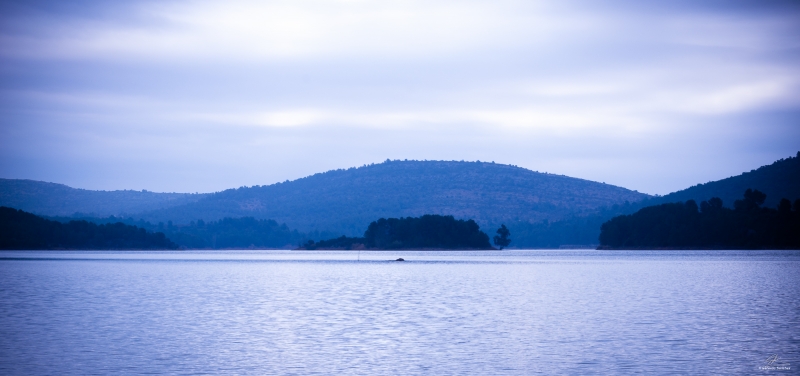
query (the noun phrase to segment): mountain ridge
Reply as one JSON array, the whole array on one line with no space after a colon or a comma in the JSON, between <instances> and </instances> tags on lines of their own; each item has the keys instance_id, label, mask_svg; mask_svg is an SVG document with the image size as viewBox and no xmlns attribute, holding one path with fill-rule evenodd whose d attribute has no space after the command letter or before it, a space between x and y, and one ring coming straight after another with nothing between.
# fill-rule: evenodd
<instances>
[{"instance_id":1,"label":"mountain ridge","mask_svg":"<svg viewBox=\"0 0 800 376\"><path fill-rule=\"evenodd\" d=\"M600 224L616 215L633 213L643 207L693 199L698 203L713 197L721 197L728 208L748 188L757 189L767 194L765 206L774 207L781 198L800 199L800 153L794 157L789 157L736 176L693 186L664 196L650 196L623 188L562 175L537 172L514 166L484 162L430 161L391 161L323 172L292 181L261 186L243 187L207 194L158 193L143 191L93 191L70 188L65 185L24 180L0 179L0 204L50 216L74 216L75 212L92 213L96 216L125 214L126 219L134 217L155 223L172 221L188 225L191 221L249 217L274 220L304 232L320 232L360 236L370 222L383 217L416 217L427 214L451 215L460 219L473 219L488 231L504 223L512 229L513 247L557 247L562 244L596 244ZM41 211L8 203L14 201L38 204ZM24 184L41 186L28 191ZM15 189L7 189L9 182L17 184Z\"/></svg>"},{"instance_id":2,"label":"mountain ridge","mask_svg":"<svg viewBox=\"0 0 800 376\"><path fill-rule=\"evenodd\" d=\"M122 190L108 191L74 188L63 184L23 179L6 179L0 178L0 205L11 207L40 215L55 216L71 216L77 213L99 217L113 215L119 216L130 215L166 207L184 204L202 199L208 194L174 193L161 193L146 191Z\"/></svg>"},{"instance_id":3,"label":"mountain ridge","mask_svg":"<svg viewBox=\"0 0 800 376\"><path fill-rule=\"evenodd\" d=\"M383 217L413 217L428 214L452 215L457 218L473 219L482 225L518 219L535 220L548 219L553 220L592 212L598 207L645 199L648 195L612 185L559 175L536 172L515 166L483 162L386 160L386 162L345 169L332 170L292 181L263 186L243 187L215 193L201 201L145 213L141 215L145 220L162 221L168 218L182 222L199 219L210 220L226 217L249 216L274 219L302 231L315 230L339 231L351 235L360 234L371 221Z\"/></svg>"},{"instance_id":4,"label":"mountain ridge","mask_svg":"<svg viewBox=\"0 0 800 376\"><path fill-rule=\"evenodd\" d=\"M615 205L601 208L595 213L554 222L546 221L539 222L523 221L506 223L516 237L515 247L556 248L564 244L573 244L597 245L600 233L600 225L616 216L632 214L645 207L673 203L682 203L692 199L698 204L713 197L720 197L725 207L731 208L747 189L756 189L768 195L764 207L775 208L782 198L793 200L800 198L800 152L794 157L782 158L772 163L735 176L694 186L662 196L651 197L644 200L623 205Z\"/></svg>"},{"instance_id":5,"label":"mountain ridge","mask_svg":"<svg viewBox=\"0 0 800 376\"><path fill-rule=\"evenodd\" d=\"M697 185L656 198L650 200L659 203L684 202L691 199L697 202L706 201L713 197L721 197L724 206L732 208L735 200L740 199L745 189L757 189L767 195L764 206L774 208L783 197L792 200L800 197L800 151L794 157L782 158L770 164L726 178Z\"/></svg>"}]
</instances>

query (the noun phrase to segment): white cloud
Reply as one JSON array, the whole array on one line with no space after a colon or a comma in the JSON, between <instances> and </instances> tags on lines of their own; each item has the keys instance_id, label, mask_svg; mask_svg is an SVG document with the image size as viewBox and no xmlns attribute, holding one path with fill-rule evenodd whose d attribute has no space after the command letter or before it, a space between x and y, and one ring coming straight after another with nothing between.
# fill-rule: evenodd
<instances>
[{"instance_id":1,"label":"white cloud","mask_svg":"<svg viewBox=\"0 0 800 376\"><path fill-rule=\"evenodd\" d=\"M783 108L786 104L800 105L798 85L794 80L783 80L777 79L751 82L716 88L708 92L695 93L683 97L683 101L678 107L694 112L703 113L720 113L739 112L778 105ZM790 98L795 98L794 101L789 101Z\"/></svg>"},{"instance_id":2,"label":"white cloud","mask_svg":"<svg viewBox=\"0 0 800 376\"><path fill-rule=\"evenodd\" d=\"M296 110L294 111L288 111L268 112L257 116L256 121L259 125L276 126L296 126L313 124L325 119L319 112L311 110Z\"/></svg>"},{"instance_id":3,"label":"white cloud","mask_svg":"<svg viewBox=\"0 0 800 376\"><path fill-rule=\"evenodd\" d=\"M46 26L54 33L41 37L3 35L4 53L46 57L115 59L124 58L155 59L194 58L217 59L288 59L325 57L392 57L435 56L482 47L495 47L546 38L551 31L565 27L568 22L554 22L543 13L535 11L535 4L515 1L491 2L469 1L323 1L319 0L261 1L238 0L222 2L204 1L184 1L140 8L141 17L149 21L140 24L69 20L68 25L58 24Z\"/></svg>"},{"instance_id":4,"label":"white cloud","mask_svg":"<svg viewBox=\"0 0 800 376\"><path fill-rule=\"evenodd\" d=\"M8 150L36 151L34 159L42 171L60 164L87 171L74 155L89 159L168 160L182 171L211 176L235 171L246 177L240 160L269 161L293 174L396 158L480 158L536 167L540 159L579 176L603 177L584 165L586 160L609 161L603 173L620 170L625 182L641 182L653 192L666 193L656 186L669 179L671 188L698 181L658 175L665 167L647 167L641 157L657 152L664 165L675 158L688 159L683 141L712 131L716 143L706 156L727 147L723 160L743 159L740 145L750 145L754 133L773 151L776 143L797 145L796 129L778 113L800 109L800 69L796 57L800 42L796 14L771 12L741 13L677 5L666 10L645 5L534 1L321 1L191 1L132 3L131 17L41 13L5 22L0 33L0 109L2 144ZM772 111L766 122L740 121L735 135L729 123ZM270 169L265 169L261 184L297 175L269 178ZM629 172L616 166L623 160L632 161ZM5 169L16 168L9 151ZM690 173L684 163L673 174ZM192 182L174 180L190 189ZM583 153L579 164L572 153Z\"/></svg>"}]
</instances>

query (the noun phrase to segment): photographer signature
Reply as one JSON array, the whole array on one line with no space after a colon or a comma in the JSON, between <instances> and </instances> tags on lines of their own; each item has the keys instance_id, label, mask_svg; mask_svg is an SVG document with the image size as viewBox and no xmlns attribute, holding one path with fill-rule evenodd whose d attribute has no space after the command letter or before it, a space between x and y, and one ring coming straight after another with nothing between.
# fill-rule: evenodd
<instances>
[{"instance_id":1,"label":"photographer signature","mask_svg":"<svg viewBox=\"0 0 800 376\"><path fill-rule=\"evenodd\" d=\"M764 366L759 367L760 369L765 370L790 370L791 368L788 363L778 362L780 358L777 354L773 354L766 359Z\"/></svg>"}]
</instances>

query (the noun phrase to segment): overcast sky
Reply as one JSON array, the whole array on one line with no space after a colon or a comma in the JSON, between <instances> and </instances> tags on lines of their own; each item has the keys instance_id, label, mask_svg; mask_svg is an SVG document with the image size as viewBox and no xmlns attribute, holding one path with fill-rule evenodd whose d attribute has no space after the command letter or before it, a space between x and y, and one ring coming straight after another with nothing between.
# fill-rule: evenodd
<instances>
[{"instance_id":1,"label":"overcast sky","mask_svg":"<svg viewBox=\"0 0 800 376\"><path fill-rule=\"evenodd\" d=\"M88 189L146 189L155 191L204 192L297 179L317 172L397 159L490 161L609 183L651 194L662 194L741 173L800 151L800 1L664 1L659 6L643 1L389 1L68 1L40 2L28 0L0 4L0 177L50 181Z\"/></svg>"}]
</instances>

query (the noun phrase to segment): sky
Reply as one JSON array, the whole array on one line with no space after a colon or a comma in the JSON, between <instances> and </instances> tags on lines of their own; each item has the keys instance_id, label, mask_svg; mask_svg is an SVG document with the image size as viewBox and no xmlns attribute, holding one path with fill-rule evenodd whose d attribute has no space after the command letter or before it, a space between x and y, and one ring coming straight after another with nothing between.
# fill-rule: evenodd
<instances>
[{"instance_id":1,"label":"sky","mask_svg":"<svg viewBox=\"0 0 800 376\"><path fill-rule=\"evenodd\" d=\"M663 194L747 171L800 152L800 1L487 1L303 0L281 1L23 1L0 2L0 178L44 180L87 189L144 189L160 192L206 192L292 180L327 170L352 167L394 159L488 161L608 183L650 194Z\"/></svg>"}]
</instances>

